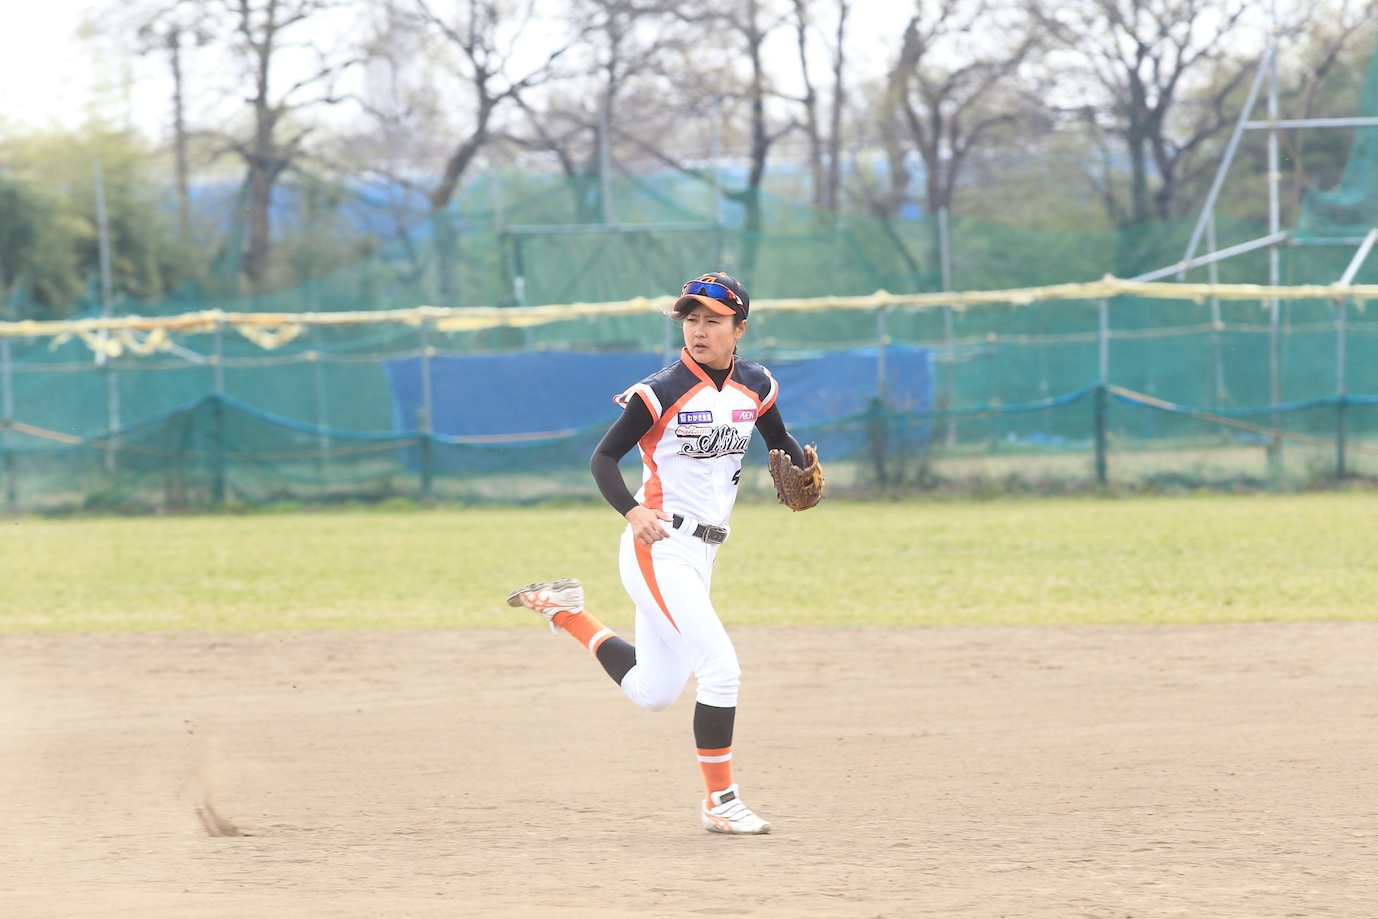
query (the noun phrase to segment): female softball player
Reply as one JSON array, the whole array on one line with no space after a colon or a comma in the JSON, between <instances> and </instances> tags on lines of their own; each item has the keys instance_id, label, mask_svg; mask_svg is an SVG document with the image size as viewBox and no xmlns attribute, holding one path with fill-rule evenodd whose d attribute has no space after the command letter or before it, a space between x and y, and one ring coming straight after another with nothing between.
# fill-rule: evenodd
<instances>
[{"instance_id":1,"label":"female softball player","mask_svg":"<svg viewBox=\"0 0 1378 919\"><path fill-rule=\"evenodd\" d=\"M619 638L583 608L583 590L575 578L527 585L508 596L510 606L527 606L586 646L632 701L650 711L664 710L680 695L691 673L697 680L693 730L706 793L700 808L701 822L708 831L733 834L766 834L771 826L741 802L732 773L732 743L740 673L736 652L709 598L712 568L719 547L726 541L743 458L754 428L760 431L775 463L802 477L801 467L817 471L817 459L788 433L776 404L779 386L765 366L736 357L736 346L746 329L750 297L737 280L718 271L687 283L669 315L683 324L684 347L678 362L636 383L614 399L625 408L596 449L589 466L602 495L629 523L620 541L620 571L623 584L635 605L635 646ZM638 446L643 466L642 486L633 497L618 470L618 460ZM821 491L822 477L812 476Z\"/></svg>"}]
</instances>

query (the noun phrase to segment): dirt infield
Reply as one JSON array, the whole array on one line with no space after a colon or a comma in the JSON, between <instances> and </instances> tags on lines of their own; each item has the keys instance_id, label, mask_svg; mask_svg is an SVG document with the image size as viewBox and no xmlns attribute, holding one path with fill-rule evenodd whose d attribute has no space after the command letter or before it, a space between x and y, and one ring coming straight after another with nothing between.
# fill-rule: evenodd
<instances>
[{"instance_id":1,"label":"dirt infield","mask_svg":"<svg viewBox=\"0 0 1378 919\"><path fill-rule=\"evenodd\" d=\"M245 917L776 917L1130 917L1139 918L1378 916L1378 623L1217 626L904 630L757 628L733 630L746 673L735 751L745 800L776 825L770 837L732 839L702 832L695 813L699 784L690 735L691 697L660 715L636 711L575 644L534 629L506 631L198 635L0 636L0 915L7 919Z\"/></svg>"}]
</instances>

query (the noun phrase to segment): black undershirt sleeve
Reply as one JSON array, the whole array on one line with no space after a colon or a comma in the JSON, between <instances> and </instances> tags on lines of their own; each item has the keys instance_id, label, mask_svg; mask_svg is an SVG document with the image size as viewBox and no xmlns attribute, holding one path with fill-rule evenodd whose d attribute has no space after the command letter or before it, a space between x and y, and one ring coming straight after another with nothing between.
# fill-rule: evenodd
<instances>
[{"instance_id":1,"label":"black undershirt sleeve","mask_svg":"<svg viewBox=\"0 0 1378 919\"><path fill-rule=\"evenodd\" d=\"M622 517L638 504L635 498L627 487L618 465L619 460L628 453L651 428L652 422L650 411L643 399L634 395L628 402L621 415L604 436L590 459L590 471L603 497Z\"/></svg>"},{"instance_id":2,"label":"black undershirt sleeve","mask_svg":"<svg viewBox=\"0 0 1378 919\"><path fill-rule=\"evenodd\" d=\"M794 465L802 467L806 464L803 449L793 436L787 432L783 419L776 405L772 404L770 408L756 419L756 428L760 432L768 450L781 449L789 455Z\"/></svg>"}]
</instances>

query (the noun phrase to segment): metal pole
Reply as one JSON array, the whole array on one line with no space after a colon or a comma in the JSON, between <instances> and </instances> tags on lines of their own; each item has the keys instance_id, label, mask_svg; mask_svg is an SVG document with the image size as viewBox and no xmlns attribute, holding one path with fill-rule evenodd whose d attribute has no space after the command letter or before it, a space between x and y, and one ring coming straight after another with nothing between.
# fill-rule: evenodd
<instances>
[{"instance_id":1,"label":"metal pole","mask_svg":"<svg viewBox=\"0 0 1378 919\"><path fill-rule=\"evenodd\" d=\"M101 288L102 318L109 320L113 315L113 291L112 262L107 208L101 160L96 159L93 164L93 181L98 234L98 245ZM105 346L109 339L109 330L102 329L99 336L101 349L96 356L97 366L103 369L107 393L107 435L104 456L104 463L108 474L116 470L116 443L120 426L120 404L117 378Z\"/></svg>"},{"instance_id":2,"label":"metal pole","mask_svg":"<svg viewBox=\"0 0 1378 919\"><path fill-rule=\"evenodd\" d=\"M1280 119L1264 121L1250 121L1243 126L1247 130L1256 130L1287 129L1317 127L1378 127L1378 117L1357 116L1353 117L1290 119Z\"/></svg>"},{"instance_id":3,"label":"metal pole","mask_svg":"<svg viewBox=\"0 0 1378 919\"><path fill-rule=\"evenodd\" d=\"M947 207L941 207L938 211L940 272L942 291L952 291L952 278L950 254L949 215Z\"/></svg>"},{"instance_id":4,"label":"metal pole","mask_svg":"<svg viewBox=\"0 0 1378 919\"><path fill-rule=\"evenodd\" d=\"M950 414L954 404L953 375L955 365L954 352L954 319L953 310L950 304L944 304L943 309L943 327L945 360L939 365L945 367L942 391L944 398L944 409L949 412L945 426L945 444L948 449L955 448L957 439L955 415Z\"/></svg>"},{"instance_id":5,"label":"metal pole","mask_svg":"<svg viewBox=\"0 0 1378 919\"><path fill-rule=\"evenodd\" d=\"M499 244L499 254L505 271L511 275L513 286L513 306L521 305L518 297L519 271L508 262L507 244L509 239L505 223L504 205L501 187L501 178L496 168L490 164L486 173L489 180L489 189L491 202L493 231ZM516 244L513 239L514 249Z\"/></svg>"},{"instance_id":6,"label":"metal pole","mask_svg":"<svg viewBox=\"0 0 1378 919\"><path fill-rule=\"evenodd\" d=\"M609 91L605 97L600 115L599 138L599 162L602 214L604 224L611 225L615 222L612 202L611 179L610 120L609 108L611 92Z\"/></svg>"},{"instance_id":7,"label":"metal pole","mask_svg":"<svg viewBox=\"0 0 1378 919\"><path fill-rule=\"evenodd\" d=\"M420 328L421 352L420 366L421 376L421 405L418 411L417 423L418 427L421 497L424 501L431 497L433 478L432 438L433 428L433 395L431 361L432 351L430 340L431 318L423 319Z\"/></svg>"},{"instance_id":8,"label":"metal pole","mask_svg":"<svg viewBox=\"0 0 1378 919\"><path fill-rule=\"evenodd\" d=\"M1225 260L1234 256L1258 249L1278 245L1292 240L1291 234L1279 230L1279 232L1233 246L1196 258L1185 260L1174 265L1141 274L1128 279L1135 282L1153 281L1173 275L1182 278L1187 270Z\"/></svg>"},{"instance_id":9,"label":"metal pole","mask_svg":"<svg viewBox=\"0 0 1378 919\"><path fill-rule=\"evenodd\" d=\"M876 318L877 340L877 380L876 385L877 397L885 405L888 386L886 359L886 349L889 338L886 324L887 310L884 306L877 310Z\"/></svg>"},{"instance_id":10,"label":"metal pole","mask_svg":"<svg viewBox=\"0 0 1378 919\"><path fill-rule=\"evenodd\" d=\"M6 508L11 513L17 512L17 487L15 465L15 457L12 451L12 428L14 408L11 360L11 347L9 337L0 338L0 450L4 457Z\"/></svg>"},{"instance_id":11,"label":"metal pole","mask_svg":"<svg viewBox=\"0 0 1378 919\"><path fill-rule=\"evenodd\" d=\"M523 237L519 234L511 236L513 247L513 267L514 271L513 290L515 304L520 307L526 305L525 282L522 246Z\"/></svg>"},{"instance_id":12,"label":"metal pole","mask_svg":"<svg viewBox=\"0 0 1378 919\"><path fill-rule=\"evenodd\" d=\"M1108 344L1110 335L1109 322L1109 307L1107 297L1099 300L1098 345L1098 383L1102 386L1108 385L1109 369L1109 355Z\"/></svg>"},{"instance_id":13,"label":"metal pole","mask_svg":"<svg viewBox=\"0 0 1378 919\"><path fill-rule=\"evenodd\" d=\"M225 391L223 341L223 317L217 317L214 322L213 337L213 392L218 397L223 396Z\"/></svg>"},{"instance_id":14,"label":"metal pole","mask_svg":"<svg viewBox=\"0 0 1378 919\"><path fill-rule=\"evenodd\" d=\"M223 400L224 388L223 317L217 316L214 323L213 382L214 390L211 408L211 418L213 445L212 492L212 504L217 507L223 506L226 495L226 464L224 406Z\"/></svg>"},{"instance_id":15,"label":"metal pole","mask_svg":"<svg viewBox=\"0 0 1378 919\"><path fill-rule=\"evenodd\" d=\"M1280 299L1274 296L1270 301L1270 397L1273 407L1281 404ZM1278 233L1280 225L1279 194L1279 143L1278 132L1276 128L1269 131L1267 149L1270 235ZM1278 78L1275 54L1270 53L1268 57L1269 64L1267 110L1270 121L1276 120L1278 109ZM1269 469L1275 476L1281 472L1281 453L1282 443L1278 427L1281 420L1274 414L1271 420L1272 433L1269 448ZM1275 244L1269 247L1269 278L1271 287L1279 285L1279 247Z\"/></svg>"},{"instance_id":16,"label":"metal pole","mask_svg":"<svg viewBox=\"0 0 1378 919\"><path fill-rule=\"evenodd\" d=\"M106 364L105 371L107 387L107 409L108 433L105 457L106 470L112 473L116 470L119 435L121 424L121 405L118 376L112 360Z\"/></svg>"},{"instance_id":17,"label":"metal pole","mask_svg":"<svg viewBox=\"0 0 1378 919\"><path fill-rule=\"evenodd\" d=\"M1193 257L1205 226L1207 215L1212 213L1230 165L1234 157L1243 132L1245 122L1255 106L1264 77L1272 69L1275 53L1275 47L1271 42L1266 49L1245 103L1207 197L1202 213L1194 230L1184 256L1184 261L1190 261Z\"/></svg>"},{"instance_id":18,"label":"metal pole","mask_svg":"<svg viewBox=\"0 0 1378 919\"><path fill-rule=\"evenodd\" d=\"M99 261L101 284L102 315L106 318L110 318L113 296L111 258L108 224L102 166L98 158L93 165L94 192L97 218ZM106 334L102 329L102 338Z\"/></svg>"},{"instance_id":19,"label":"metal pole","mask_svg":"<svg viewBox=\"0 0 1378 919\"><path fill-rule=\"evenodd\" d=\"M940 207L938 213L939 255L940 280L942 291L952 291L952 278L950 250L949 213L947 207ZM949 359L947 366L950 372L953 341L953 312L950 304L944 304L943 310L944 346ZM950 449L955 447L956 439L955 419L949 413L945 426L945 444ZM949 372L944 382L945 405L950 411L953 397Z\"/></svg>"},{"instance_id":20,"label":"metal pole","mask_svg":"<svg viewBox=\"0 0 1378 919\"><path fill-rule=\"evenodd\" d=\"M1213 294L1210 298L1210 310L1212 331L1211 335L1214 381L1213 407L1218 409L1223 403L1225 398L1225 384L1224 379L1221 314L1219 297ZM1212 212L1207 226L1208 246L1213 253L1216 249L1215 220ZM1208 264L1208 280L1213 287L1219 283L1218 265L1215 261Z\"/></svg>"},{"instance_id":21,"label":"metal pole","mask_svg":"<svg viewBox=\"0 0 1378 919\"><path fill-rule=\"evenodd\" d=\"M1338 311L1336 364L1337 372L1337 480L1346 476L1345 460L1347 433L1347 406L1346 356L1347 322L1347 300L1337 300ZM1367 233L1339 281L1340 285L1350 285L1378 241L1378 228L1373 228Z\"/></svg>"},{"instance_id":22,"label":"metal pole","mask_svg":"<svg viewBox=\"0 0 1378 919\"><path fill-rule=\"evenodd\" d=\"M312 367L315 417L317 432L318 454L316 458L317 481L324 485L324 475L330 464L331 442L327 425L328 410L327 405L327 394L324 379L320 351L313 348L306 356ZM317 327L312 327L312 338L319 338L322 330Z\"/></svg>"},{"instance_id":23,"label":"metal pole","mask_svg":"<svg viewBox=\"0 0 1378 919\"><path fill-rule=\"evenodd\" d=\"M1102 298L1099 302L1098 345L1099 349L1098 384L1095 389L1094 426L1096 476L1098 484L1102 486L1106 485L1108 480L1108 418L1109 354L1108 345L1110 336L1108 299Z\"/></svg>"},{"instance_id":24,"label":"metal pole","mask_svg":"<svg viewBox=\"0 0 1378 919\"><path fill-rule=\"evenodd\" d=\"M887 411L888 407L887 391L888 387L886 360L886 345L888 340L886 307L880 306L876 312L877 363L876 395L871 404L869 428L868 432L872 450L872 460L879 484L885 487L891 480L890 466L887 461L891 453ZM894 475L898 476L898 456Z\"/></svg>"},{"instance_id":25,"label":"metal pole","mask_svg":"<svg viewBox=\"0 0 1378 919\"><path fill-rule=\"evenodd\" d=\"M1337 303L1338 311L1336 353L1337 382L1336 386L1337 402L1336 466L1336 479L1341 480L1346 477L1347 409L1346 356L1347 318L1347 299L1340 299Z\"/></svg>"}]
</instances>

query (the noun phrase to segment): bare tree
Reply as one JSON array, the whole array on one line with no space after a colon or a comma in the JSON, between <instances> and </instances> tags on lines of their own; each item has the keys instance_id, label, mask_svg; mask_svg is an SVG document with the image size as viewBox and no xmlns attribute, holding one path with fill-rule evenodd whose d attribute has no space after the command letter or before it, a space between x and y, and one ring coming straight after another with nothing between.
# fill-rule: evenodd
<instances>
[{"instance_id":1,"label":"bare tree","mask_svg":"<svg viewBox=\"0 0 1378 919\"><path fill-rule=\"evenodd\" d=\"M494 117L504 105L515 102L524 93L547 82L557 75L556 66L569 49L568 44L547 48L520 72L514 72L517 51L530 49L526 34L539 12L538 5L531 0L515 7L501 0L460 0L452 17L437 15L426 0L415 0L428 21L446 38L451 48L460 55L463 80L471 91L468 103L469 129L458 138L429 197L432 211L442 211L452 199L458 184L475 157L493 138Z\"/></svg>"},{"instance_id":2,"label":"bare tree","mask_svg":"<svg viewBox=\"0 0 1378 919\"><path fill-rule=\"evenodd\" d=\"M755 270L764 223L761 195L770 148L779 138L794 128L793 122L772 128L767 113L767 104L772 88L762 54L762 48L770 32L784 23L784 18L772 9L764 8L760 0L747 0L739 6L732 4L727 19L745 50L748 66L746 104L749 110L749 169L745 187L730 194L744 205L746 216L741 270L748 275Z\"/></svg>"},{"instance_id":3,"label":"bare tree","mask_svg":"<svg viewBox=\"0 0 1378 919\"><path fill-rule=\"evenodd\" d=\"M825 117L812 74L810 39L820 28L815 21L817 4L806 0L793 0L795 35L799 58L803 91L800 101L804 114L803 125L808 141L813 204L816 209L835 213L839 207L841 175L842 119L847 99L846 76L847 65L846 42L848 21L851 10L850 0L833 0L831 5L835 11L835 29L830 41L825 41L829 62L831 87L826 114L827 126L822 125Z\"/></svg>"},{"instance_id":4,"label":"bare tree","mask_svg":"<svg viewBox=\"0 0 1378 919\"><path fill-rule=\"evenodd\" d=\"M724 190L724 196L741 204L745 212L744 235L737 269L749 275L756 267L765 222L762 193L770 152L778 140L798 128L801 122L790 112L781 111L778 103L789 102L781 92L764 53L767 41L776 30L788 25L794 9L769 0L708 0L697 5L689 4L677 7L677 15L685 22L714 37L718 48L725 50L735 46L735 53L724 53L720 60L717 84L726 101L745 110L747 175L742 188ZM743 62L739 69L731 66L736 59Z\"/></svg>"},{"instance_id":5,"label":"bare tree","mask_svg":"<svg viewBox=\"0 0 1378 919\"><path fill-rule=\"evenodd\" d=\"M117 55L162 58L170 80L169 99L172 111L172 146L179 229L185 239L191 235L190 178L190 130L187 116L190 93L186 72L189 52L205 46L212 38L204 8L191 0L118 0L93 11L81 29L87 39L110 47Z\"/></svg>"},{"instance_id":6,"label":"bare tree","mask_svg":"<svg viewBox=\"0 0 1378 919\"><path fill-rule=\"evenodd\" d=\"M828 160L826 191L823 202L825 208L831 212L836 212L840 202L843 112L847 102L847 94L845 78L847 60L845 48L850 7L848 0L837 0L837 13L836 30L831 49L831 62L832 92L828 138L827 144Z\"/></svg>"},{"instance_id":7,"label":"bare tree","mask_svg":"<svg viewBox=\"0 0 1378 919\"><path fill-rule=\"evenodd\" d=\"M499 122L505 108L519 109L524 94L556 77L559 60L570 50L568 44L550 41L550 36L530 36L543 17L539 0L512 3L501 0L456 0L443 9L428 0L414 0L415 19L398 14L391 24L404 30L412 24L440 40L435 63L427 71L432 99L438 86L456 90L425 127L440 134L437 145L443 151L440 171L425 191L435 241L439 294L449 300L457 294L457 236L448 211L461 182L482 152L507 134Z\"/></svg>"},{"instance_id":8,"label":"bare tree","mask_svg":"<svg viewBox=\"0 0 1378 919\"><path fill-rule=\"evenodd\" d=\"M1022 70L1042 50L1041 37L1024 5L991 0L944 0L940 3L920 6L903 29L901 45L888 79L888 110L898 127L889 134L892 143L903 141L918 154L924 168L924 207L932 216L951 209L963 168L971 155L1038 111L1037 95L1023 78ZM896 208L905 201L909 173L902 149L890 149L890 187L883 199ZM934 220L933 264L937 265L938 227Z\"/></svg>"},{"instance_id":9,"label":"bare tree","mask_svg":"<svg viewBox=\"0 0 1378 919\"><path fill-rule=\"evenodd\" d=\"M913 15L905 27L900 50L893 70L891 87L899 116L925 168L925 205L930 212L950 208L966 158L1001 129L1016 124L1029 109L1029 98L1017 81L1020 69L1040 47L1038 35L1017 10L985 0L969 3L952 0ZM991 40L988 25L1000 14L1012 15L1010 24L1000 30L1005 41Z\"/></svg>"},{"instance_id":10,"label":"bare tree","mask_svg":"<svg viewBox=\"0 0 1378 919\"><path fill-rule=\"evenodd\" d=\"M616 222L615 206L604 183L620 160L646 157L664 162L674 160L665 141L674 135L675 115L683 110L678 89L683 83L672 76L687 59L685 33L671 13L675 5L669 0L578 0L569 5L569 39L578 45L569 64L575 75L543 98L540 110L528 109L531 120L530 147L552 153L566 177L576 181L575 219L590 222ZM594 179L599 179L591 194L578 193ZM663 101L658 110L650 101L658 96Z\"/></svg>"},{"instance_id":11,"label":"bare tree","mask_svg":"<svg viewBox=\"0 0 1378 919\"><path fill-rule=\"evenodd\" d=\"M160 5L139 13L137 7L119 7L138 17L135 28L138 53L142 55L164 55L171 80L172 138L179 229L185 239L191 235L189 130L187 117L188 91L185 70L185 49L204 47L211 39L211 33L202 21L203 13L191 3L175 2L170 5Z\"/></svg>"},{"instance_id":12,"label":"bare tree","mask_svg":"<svg viewBox=\"0 0 1378 919\"><path fill-rule=\"evenodd\" d=\"M1229 105L1250 73L1264 43L1265 11L1253 0L1076 0L1049 6L1040 13L1042 21L1061 46L1065 63L1082 78L1073 84L1088 94L1074 106L1098 134L1115 139L1128 166L1128 192L1119 192L1114 168L1103 167L1100 191L1107 209L1118 226L1132 226L1181 215L1185 182L1201 167L1198 154L1235 120Z\"/></svg>"},{"instance_id":13,"label":"bare tree","mask_svg":"<svg viewBox=\"0 0 1378 919\"><path fill-rule=\"evenodd\" d=\"M271 205L282 176L306 155L307 138L317 127L310 114L348 98L338 90L338 80L359 61L352 44L343 38L352 0L147 0L142 3L112 4L109 20L130 31L136 52L167 54L171 72L176 174L183 225L189 217L187 142L199 133L208 137L214 156L234 156L244 164L245 175L239 210L246 230L239 268L250 289L261 289L268 279L271 254ZM204 103L192 117L187 116L187 50L210 63L199 94Z\"/></svg>"},{"instance_id":14,"label":"bare tree","mask_svg":"<svg viewBox=\"0 0 1378 919\"><path fill-rule=\"evenodd\" d=\"M448 157L451 131L448 117L454 96L444 78L451 69L434 48L444 39L435 39L414 0L385 0L372 5L363 27L361 82L358 101L365 117L344 127L331 154L342 174L355 176L370 187L368 205L385 219L390 237L409 255L405 261L392 263L399 276L411 285L421 280L431 261L429 248L417 244L416 230L430 212L430 177Z\"/></svg>"},{"instance_id":15,"label":"bare tree","mask_svg":"<svg viewBox=\"0 0 1378 919\"><path fill-rule=\"evenodd\" d=\"M312 107L336 105L347 97L338 91L338 78L360 61L357 51L347 45L324 45L308 37L315 26L345 10L349 0L219 0L229 18L234 56L241 64L249 89L248 102L251 119L248 135L230 139L229 148L245 163L245 208L248 212L248 238L245 242L243 272L252 287L259 288L267 279L271 246L271 205L278 180L305 152L307 139L317 126L300 116ZM298 52L309 65L286 79L287 87L279 92L277 66L285 52Z\"/></svg>"}]
</instances>

